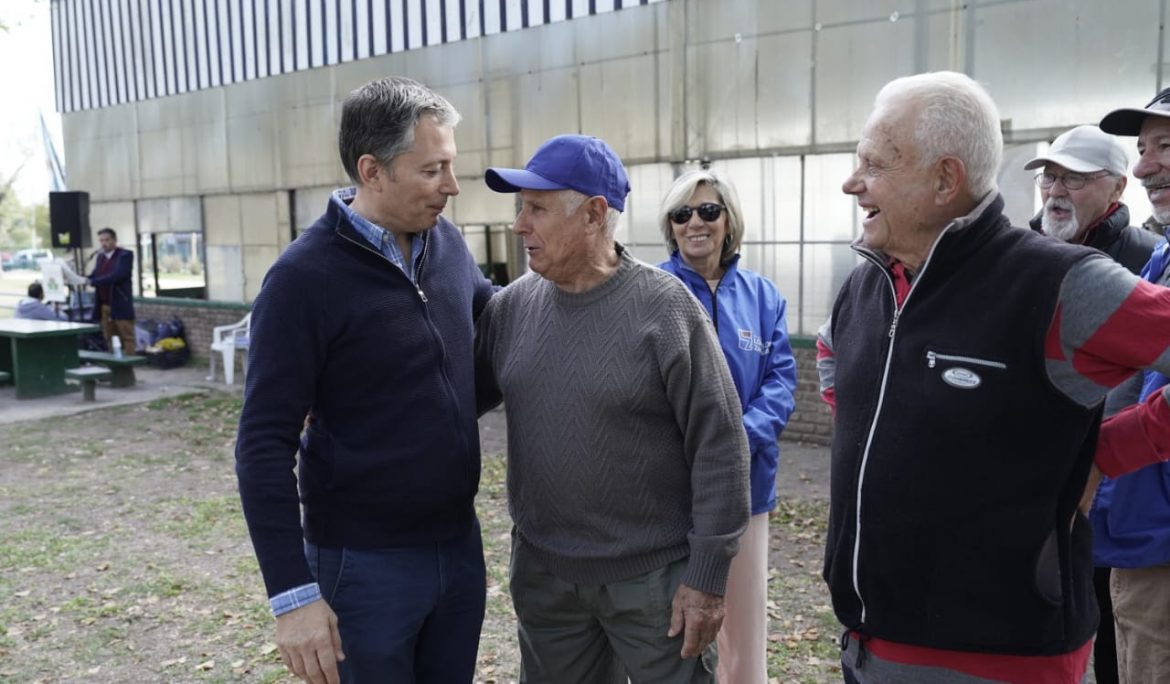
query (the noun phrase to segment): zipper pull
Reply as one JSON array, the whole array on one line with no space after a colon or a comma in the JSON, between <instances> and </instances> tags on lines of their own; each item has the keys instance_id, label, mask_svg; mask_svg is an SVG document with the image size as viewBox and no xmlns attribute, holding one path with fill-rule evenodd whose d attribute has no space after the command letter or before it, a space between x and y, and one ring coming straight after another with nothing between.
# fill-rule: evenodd
<instances>
[{"instance_id":1,"label":"zipper pull","mask_svg":"<svg viewBox=\"0 0 1170 684\"><path fill-rule=\"evenodd\" d=\"M421 288L418 288L418 293L420 297L424 303L428 303L428 300L424 292Z\"/></svg>"},{"instance_id":2,"label":"zipper pull","mask_svg":"<svg viewBox=\"0 0 1170 684\"><path fill-rule=\"evenodd\" d=\"M928 368L934 368L936 365L936 353L932 351L928 351L927 354Z\"/></svg>"},{"instance_id":3,"label":"zipper pull","mask_svg":"<svg viewBox=\"0 0 1170 684\"><path fill-rule=\"evenodd\" d=\"M901 308L895 311L888 334L889 338L893 339L894 337L900 314Z\"/></svg>"}]
</instances>

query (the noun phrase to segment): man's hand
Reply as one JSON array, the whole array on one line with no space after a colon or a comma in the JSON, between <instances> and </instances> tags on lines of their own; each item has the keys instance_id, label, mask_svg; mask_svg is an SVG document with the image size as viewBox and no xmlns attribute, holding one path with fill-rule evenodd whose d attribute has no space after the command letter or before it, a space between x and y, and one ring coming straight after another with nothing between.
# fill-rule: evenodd
<instances>
[{"instance_id":1,"label":"man's hand","mask_svg":"<svg viewBox=\"0 0 1170 684\"><path fill-rule=\"evenodd\" d=\"M1091 508L1098 488L1103 476L1102 473L1095 463L1091 467L1086 487L1079 504L1078 508L1084 515L1088 516Z\"/></svg>"},{"instance_id":2,"label":"man's hand","mask_svg":"<svg viewBox=\"0 0 1170 684\"><path fill-rule=\"evenodd\" d=\"M667 636L674 637L685 629L681 658L685 659L699 656L706 647L714 641L724 619L724 600L722 596L706 593L680 584L672 600L671 624Z\"/></svg>"},{"instance_id":3,"label":"man's hand","mask_svg":"<svg viewBox=\"0 0 1170 684\"><path fill-rule=\"evenodd\" d=\"M313 684L340 684L337 661L344 660L336 615L324 600L317 600L302 607L276 617L276 643L285 666L303 681Z\"/></svg>"}]
</instances>

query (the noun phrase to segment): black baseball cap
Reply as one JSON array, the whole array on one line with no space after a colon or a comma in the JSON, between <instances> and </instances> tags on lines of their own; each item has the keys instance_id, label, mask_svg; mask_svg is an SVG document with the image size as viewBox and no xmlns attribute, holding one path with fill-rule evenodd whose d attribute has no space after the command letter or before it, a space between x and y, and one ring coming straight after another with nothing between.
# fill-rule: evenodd
<instances>
[{"instance_id":1,"label":"black baseball cap","mask_svg":"<svg viewBox=\"0 0 1170 684\"><path fill-rule=\"evenodd\" d=\"M1153 116L1170 119L1170 87L1164 89L1143 108L1124 108L1115 110L1107 114L1100 122L1099 127L1107 133L1116 135L1133 136L1138 136L1146 117Z\"/></svg>"}]
</instances>

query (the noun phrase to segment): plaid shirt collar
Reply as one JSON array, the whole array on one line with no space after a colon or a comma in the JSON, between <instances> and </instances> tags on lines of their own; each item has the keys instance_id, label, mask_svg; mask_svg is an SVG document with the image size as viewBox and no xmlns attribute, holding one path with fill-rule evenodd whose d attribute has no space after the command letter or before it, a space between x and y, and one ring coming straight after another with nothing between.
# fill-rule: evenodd
<instances>
[{"instance_id":1,"label":"plaid shirt collar","mask_svg":"<svg viewBox=\"0 0 1170 684\"><path fill-rule=\"evenodd\" d=\"M336 204L359 234L380 253L403 271L412 282L416 282L415 265L422 252L426 239L426 232L411 234L411 256L409 264L402 254L392 232L373 223L353 210L350 205L356 195L356 187L334 190L330 200Z\"/></svg>"}]
</instances>

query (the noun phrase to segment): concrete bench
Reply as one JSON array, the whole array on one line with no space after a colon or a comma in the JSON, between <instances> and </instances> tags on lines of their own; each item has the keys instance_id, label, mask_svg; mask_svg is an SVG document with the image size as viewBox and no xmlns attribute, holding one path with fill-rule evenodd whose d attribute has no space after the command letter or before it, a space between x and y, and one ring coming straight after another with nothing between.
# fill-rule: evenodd
<instances>
[{"instance_id":1,"label":"concrete bench","mask_svg":"<svg viewBox=\"0 0 1170 684\"><path fill-rule=\"evenodd\" d=\"M96 384L98 380L110 380L115 374L110 370L105 368L94 366L86 366L77 368L65 369L65 378L79 381L82 387L84 401L94 401Z\"/></svg>"},{"instance_id":2,"label":"concrete bench","mask_svg":"<svg viewBox=\"0 0 1170 684\"><path fill-rule=\"evenodd\" d=\"M133 386L136 382L133 366L144 365L148 362L147 356L125 355L120 358L111 353L81 350L77 353L82 361L105 366L112 372L111 387L126 387Z\"/></svg>"}]
</instances>

